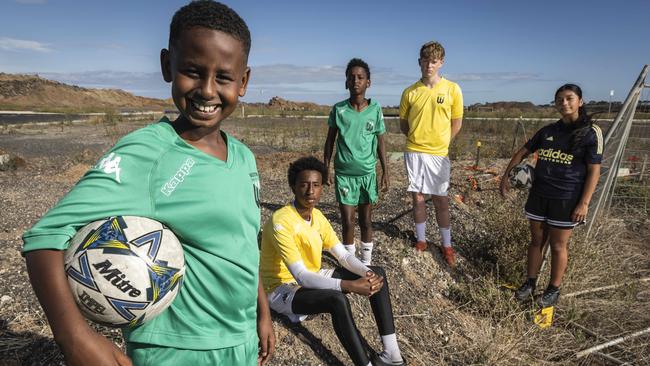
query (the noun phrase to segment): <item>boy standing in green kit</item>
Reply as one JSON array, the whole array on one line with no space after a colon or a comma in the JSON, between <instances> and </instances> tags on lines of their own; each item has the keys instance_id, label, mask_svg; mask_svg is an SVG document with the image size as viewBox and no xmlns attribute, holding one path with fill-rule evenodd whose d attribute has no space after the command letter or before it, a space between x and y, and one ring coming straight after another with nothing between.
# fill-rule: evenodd
<instances>
[{"instance_id":1,"label":"boy standing in green kit","mask_svg":"<svg viewBox=\"0 0 650 366\"><path fill-rule=\"evenodd\" d=\"M164 80L172 83L172 97L180 113L175 121L163 120L125 136L77 184L66 196L23 236L23 249L32 285L48 319L56 342L60 346L69 365L132 365L154 364L159 365L249 365L264 364L272 354L275 343L266 295L259 282L259 255L256 238L260 227L259 180L254 157L249 149L231 136L220 130L221 122L233 112L240 97L244 96L250 74L247 62L250 46L250 33L245 23L233 10L222 4L211 1L195 1L181 8L173 17L170 29L169 48L161 50L161 66ZM129 358L108 340L90 328L74 302L63 267L63 255L70 239L81 226L93 221L114 215L128 215L149 217L170 227L182 243L187 269L183 287L170 307L157 317L138 327L123 330ZM176 179L180 171L184 179Z\"/></svg>"},{"instance_id":2,"label":"boy standing in green kit","mask_svg":"<svg viewBox=\"0 0 650 366\"><path fill-rule=\"evenodd\" d=\"M373 236L371 216L372 206L378 199L376 164L378 156L382 168L381 185L383 191L388 190L389 178L386 163L383 136L385 128L382 110L378 102L365 98L365 93L371 83L368 64L359 58L352 58L346 68L346 87L350 94L349 98L336 104L332 109L328 121L329 128L324 149L324 163L328 168L331 159L335 141L336 141L336 155L334 163L336 192L342 219L342 234L345 248L355 256L354 230L355 226L355 209L358 209L361 240L360 260L366 265L370 265L373 246ZM332 175L329 175L328 184L332 183Z\"/></svg>"}]
</instances>

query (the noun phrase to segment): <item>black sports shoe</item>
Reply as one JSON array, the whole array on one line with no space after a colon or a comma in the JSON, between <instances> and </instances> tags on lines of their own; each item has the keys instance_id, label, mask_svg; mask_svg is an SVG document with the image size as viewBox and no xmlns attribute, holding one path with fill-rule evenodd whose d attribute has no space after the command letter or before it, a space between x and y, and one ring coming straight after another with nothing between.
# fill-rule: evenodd
<instances>
[{"instance_id":1,"label":"black sports shoe","mask_svg":"<svg viewBox=\"0 0 650 366\"><path fill-rule=\"evenodd\" d=\"M533 294L535 289L535 281L527 280L515 291L515 298L520 301L525 301L530 298Z\"/></svg>"},{"instance_id":2,"label":"black sports shoe","mask_svg":"<svg viewBox=\"0 0 650 366\"><path fill-rule=\"evenodd\" d=\"M560 294L560 292L558 288L552 288L549 286L543 293L541 297L538 302L539 304L542 308L549 307L555 305L558 301Z\"/></svg>"}]
</instances>

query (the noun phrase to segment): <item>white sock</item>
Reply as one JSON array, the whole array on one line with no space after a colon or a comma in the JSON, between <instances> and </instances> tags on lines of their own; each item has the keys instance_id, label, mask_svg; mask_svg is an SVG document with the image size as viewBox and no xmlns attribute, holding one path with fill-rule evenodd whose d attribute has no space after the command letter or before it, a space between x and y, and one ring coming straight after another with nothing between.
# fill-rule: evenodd
<instances>
[{"instance_id":1,"label":"white sock","mask_svg":"<svg viewBox=\"0 0 650 366\"><path fill-rule=\"evenodd\" d=\"M442 239L442 243L443 247L451 247L451 233L450 228L439 228L440 234Z\"/></svg>"},{"instance_id":2,"label":"white sock","mask_svg":"<svg viewBox=\"0 0 650 366\"><path fill-rule=\"evenodd\" d=\"M367 266L371 265L371 259L373 247L373 242L365 243L366 242L361 242L361 246L360 257L361 262Z\"/></svg>"},{"instance_id":3,"label":"white sock","mask_svg":"<svg viewBox=\"0 0 650 366\"><path fill-rule=\"evenodd\" d=\"M345 249L351 254L354 256L356 256L356 248L355 244L344 244Z\"/></svg>"},{"instance_id":4,"label":"white sock","mask_svg":"<svg viewBox=\"0 0 650 366\"><path fill-rule=\"evenodd\" d=\"M390 357L391 361L397 362L402 360L401 353L397 341L395 333L387 335L381 336L381 338L384 349L383 351Z\"/></svg>"},{"instance_id":5,"label":"white sock","mask_svg":"<svg viewBox=\"0 0 650 366\"><path fill-rule=\"evenodd\" d=\"M426 241L426 233L425 235L426 229L426 222L422 222L424 223L415 223L416 235L417 241Z\"/></svg>"}]
</instances>

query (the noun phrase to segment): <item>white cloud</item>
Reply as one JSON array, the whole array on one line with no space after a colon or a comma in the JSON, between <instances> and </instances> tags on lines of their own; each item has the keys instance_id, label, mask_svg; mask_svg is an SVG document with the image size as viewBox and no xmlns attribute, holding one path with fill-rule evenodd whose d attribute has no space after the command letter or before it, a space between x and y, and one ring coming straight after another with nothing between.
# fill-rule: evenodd
<instances>
[{"instance_id":1,"label":"white cloud","mask_svg":"<svg viewBox=\"0 0 650 366\"><path fill-rule=\"evenodd\" d=\"M48 52L52 50L45 44L37 41L15 39L6 37L0 37L0 50L15 51L23 51L21 50L44 52Z\"/></svg>"},{"instance_id":2,"label":"white cloud","mask_svg":"<svg viewBox=\"0 0 650 366\"><path fill-rule=\"evenodd\" d=\"M539 75L534 73L506 72L488 72L486 73L464 73L452 74L448 75L448 78L454 81L520 81L539 80Z\"/></svg>"},{"instance_id":3,"label":"white cloud","mask_svg":"<svg viewBox=\"0 0 650 366\"><path fill-rule=\"evenodd\" d=\"M295 84L334 83L343 85L345 81L345 66L331 66L327 65L319 66L303 66L288 64L274 64L268 65L252 66L252 82L258 85ZM390 68L371 68L371 77L374 82L378 82L382 84L406 83L416 76L398 74Z\"/></svg>"},{"instance_id":4,"label":"white cloud","mask_svg":"<svg viewBox=\"0 0 650 366\"><path fill-rule=\"evenodd\" d=\"M47 2L47 0L15 0L16 3L23 4L46 4Z\"/></svg>"}]
</instances>

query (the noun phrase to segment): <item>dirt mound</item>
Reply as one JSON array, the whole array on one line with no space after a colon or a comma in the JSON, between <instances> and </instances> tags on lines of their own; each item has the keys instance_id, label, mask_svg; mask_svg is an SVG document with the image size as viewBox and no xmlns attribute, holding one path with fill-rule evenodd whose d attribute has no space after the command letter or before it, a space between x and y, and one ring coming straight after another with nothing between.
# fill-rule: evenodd
<instances>
[{"instance_id":1,"label":"dirt mound","mask_svg":"<svg viewBox=\"0 0 650 366\"><path fill-rule=\"evenodd\" d=\"M322 106L314 103L304 102L295 102L287 100L277 96L270 98L268 106L273 108L277 108L284 111L298 111L315 110Z\"/></svg>"},{"instance_id":2,"label":"dirt mound","mask_svg":"<svg viewBox=\"0 0 650 366\"><path fill-rule=\"evenodd\" d=\"M30 110L47 109L58 110L72 107L76 110L101 110L109 108L146 109L163 109L171 107L170 101L137 96L119 89L91 89L62 83L42 78L37 75L27 75L0 73L0 107L15 109L26 109Z\"/></svg>"}]
</instances>

